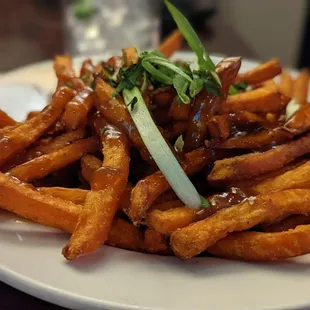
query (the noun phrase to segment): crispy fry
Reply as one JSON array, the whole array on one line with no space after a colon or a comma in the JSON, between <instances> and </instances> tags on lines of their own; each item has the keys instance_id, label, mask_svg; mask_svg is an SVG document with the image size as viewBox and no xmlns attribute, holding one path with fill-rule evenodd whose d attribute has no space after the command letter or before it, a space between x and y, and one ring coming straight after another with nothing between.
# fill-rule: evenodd
<instances>
[{"instance_id":1,"label":"crispy fry","mask_svg":"<svg viewBox=\"0 0 310 310\"><path fill-rule=\"evenodd\" d=\"M98 150L98 143L97 138L93 137L92 138L81 140L73 143L49 154L43 155L23 164L20 165L10 170L8 173L22 181L29 182L33 180L40 179L48 175L53 172L65 167L69 164L78 161L84 154L88 153L92 153Z\"/></svg>"},{"instance_id":2,"label":"crispy fry","mask_svg":"<svg viewBox=\"0 0 310 310\"><path fill-rule=\"evenodd\" d=\"M102 164L101 160L94 156L90 155L86 155L82 157L81 162L81 172L84 179L90 184L95 171L97 171L102 165Z\"/></svg>"},{"instance_id":3,"label":"crispy fry","mask_svg":"<svg viewBox=\"0 0 310 310\"><path fill-rule=\"evenodd\" d=\"M217 148L240 149L258 149L266 146L270 147L282 144L292 139L293 135L286 131L281 128L276 128L270 131L264 130L257 133L251 134L244 136L240 136L234 137L221 143L217 143L216 146Z\"/></svg>"},{"instance_id":4,"label":"crispy fry","mask_svg":"<svg viewBox=\"0 0 310 310\"><path fill-rule=\"evenodd\" d=\"M296 228L297 226L302 225L309 225L310 223L310 216L306 215L293 215L284 219L279 222L264 224L260 225L259 229L261 229L265 232L280 232L285 231Z\"/></svg>"},{"instance_id":5,"label":"crispy fry","mask_svg":"<svg viewBox=\"0 0 310 310\"><path fill-rule=\"evenodd\" d=\"M83 205L85 201L88 191L86 190L75 188L52 187L51 187L40 187L42 188L38 188L38 191L44 194L62 199L63 200L70 201L78 205Z\"/></svg>"},{"instance_id":6,"label":"crispy fry","mask_svg":"<svg viewBox=\"0 0 310 310\"><path fill-rule=\"evenodd\" d=\"M293 93L292 97L297 100L297 102L303 105L307 104L308 93L309 83L309 73L308 69L304 69L302 70L301 70L298 76L294 81L293 84Z\"/></svg>"},{"instance_id":7,"label":"crispy fry","mask_svg":"<svg viewBox=\"0 0 310 310\"><path fill-rule=\"evenodd\" d=\"M171 105L173 100L176 95L176 91L171 87L164 87L156 90L151 93L152 99L153 104L157 107L161 109L169 108Z\"/></svg>"},{"instance_id":8,"label":"crispy fry","mask_svg":"<svg viewBox=\"0 0 310 310\"><path fill-rule=\"evenodd\" d=\"M42 111L32 111L28 113L26 120L29 120L34 117L38 116L41 112Z\"/></svg>"},{"instance_id":9,"label":"crispy fry","mask_svg":"<svg viewBox=\"0 0 310 310\"><path fill-rule=\"evenodd\" d=\"M96 171L92 178L91 186L92 190L87 195L83 211L80 216L76 227L68 245L63 250L63 255L69 260L74 260L77 256L95 251L99 246L107 240L114 216L117 210L119 200L124 191L128 179L129 171L129 163L130 159L128 145L125 135L112 126L107 125L101 137L103 146L104 159L102 168Z\"/></svg>"},{"instance_id":10,"label":"crispy fry","mask_svg":"<svg viewBox=\"0 0 310 310\"><path fill-rule=\"evenodd\" d=\"M80 78L82 79L85 84L85 85L90 86L93 80L93 74L95 69L92 63L91 59L85 59L87 60L83 61L80 71Z\"/></svg>"},{"instance_id":11,"label":"crispy fry","mask_svg":"<svg viewBox=\"0 0 310 310\"><path fill-rule=\"evenodd\" d=\"M50 128L57 121L64 109L68 101L72 98L74 93L72 89L66 88L61 88L54 94L53 98L52 103L45 108L39 115L27 121L10 131L5 133L5 135L0 141L0 166L2 164L27 147L32 144Z\"/></svg>"},{"instance_id":12,"label":"crispy fry","mask_svg":"<svg viewBox=\"0 0 310 310\"><path fill-rule=\"evenodd\" d=\"M149 253L159 254L163 254L166 255L171 253L171 249L169 247L169 243L166 237L167 236L162 235L159 233L151 229L147 228L145 232L144 238L145 250Z\"/></svg>"},{"instance_id":13,"label":"crispy fry","mask_svg":"<svg viewBox=\"0 0 310 310\"><path fill-rule=\"evenodd\" d=\"M156 203L153 205L151 207L148 211L150 213L154 210L165 211L171 209L180 207L184 205L184 203L182 201L178 200L174 200L165 202L157 203Z\"/></svg>"},{"instance_id":14,"label":"crispy fry","mask_svg":"<svg viewBox=\"0 0 310 310\"><path fill-rule=\"evenodd\" d=\"M180 122L175 122L170 125L166 126L163 133L164 137L169 141L173 141L181 135L186 132L187 126L187 122L178 121Z\"/></svg>"},{"instance_id":15,"label":"crispy fry","mask_svg":"<svg viewBox=\"0 0 310 310\"><path fill-rule=\"evenodd\" d=\"M242 93L237 94L232 96L228 96L227 101L222 104L221 108L224 113L230 113L243 111L264 113L273 112L271 113L278 112L287 105L290 99L282 94L265 88L259 88L254 90Z\"/></svg>"},{"instance_id":16,"label":"crispy fry","mask_svg":"<svg viewBox=\"0 0 310 310\"><path fill-rule=\"evenodd\" d=\"M180 121L184 121L188 120L191 109L191 105L189 104L183 104L179 103L177 99L174 99L172 102L170 109L170 116L175 120Z\"/></svg>"},{"instance_id":17,"label":"crispy fry","mask_svg":"<svg viewBox=\"0 0 310 310\"><path fill-rule=\"evenodd\" d=\"M0 109L0 128L3 128L8 126L12 126L16 124L16 121L9 116L4 111Z\"/></svg>"},{"instance_id":18,"label":"crispy fry","mask_svg":"<svg viewBox=\"0 0 310 310\"><path fill-rule=\"evenodd\" d=\"M37 191L30 186L22 183L11 177L0 173L0 202L1 208L5 209L25 218L29 219L47 226L58 228L65 231L73 231L76 222L80 213L81 207L76 205L71 202L62 200L58 198L43 194Z\"/></svg>"},{"instance_id":19,"label":"crispy fry","mask_svg":"<svg viewBox=\"0 0 310 310\"><path fill-rule=\"evenodd\" d=\"M251 192L254 194L259 194L279 191L287 189L297 189L310 188L310 177L309 179L310 171L310 162L308 161L300 166L294 169L288 171L273 178L270 178L256 185L250 187Z\"/></svg>"},{"instance_id":20,"label":"crispy fry","mask_svg":"<svg viewBox=\"0 0 310 310\"><path fill-rule=\"evenodd\" d=\"M138 182L132 191L131 196L131 202L129 210L127 212L134 224L140 224L145 217L147 211L158 197L170 188L169 184L161 172L158 171L153 174ZM217 158L222 158L228 153L222 152L217 153L202 147L186 154L185 155L185 162L183 166L184 171L189 175L196 173L201 170L205 166L213 162Z\"/></svg>"},{"instance_id":21,"label":"crispy fry","mask_svg":"<svg viewBox=\"0 0 310 310\"><path fill-rule=\"evenodd\" d=\"M310 105L306 105L294 113L292 117L284 124L283 128L294 135L298 135L303 133L309 130L310 128Z\"/></svg>"},{"instance_id":22,"label":"crispy fry","mask_svg":"<svg viewBox=\"0 0 310 310\"><path fill-rule=\"evenodd\" d=\"M214 94L207 94L206 90L203 90L197 97L190 115L188 125L188 129L185 138L184 150L187 152L196 148L202 145L207 136L208 132L207 124L210 117L215 115L219 112L222 102L226 99L230 85L232 84L239 70L241 63L241 58L225 58L216 66L216 71L220 78L222 83L222 87L220 89L221 96L217 96Z\"/></svg>"},{"instance_id":23,"label":"crispy fry","mask_svg":"<svg viewBox=\"0 0 310 310\"><path fill-rule=\"evenodd\" d=\"M167 57L168 57L172 56L175 52L181 49L183 42L183 37L181 33L178 29L177 29L170 33L160 45L158 49L159 51Z\"/></svg>"},{"instance_id":24,"label":"crispy fry","mask_svg":"<svg viewBox=\"0 0 310 310\"><path fill-rule=\"evenodd\" d=\"M279 92L283 94L288 97L292 97L293 95L293 81L290 73L283 71L285 72L282 72L280 81L278 85L277 85Z\"/></svg>"},{"instance_id":25,"label":"crispy fry","mask_svg":"<svg viewBox=\"0 0 310 310\"><path fill-rule=\"evenodd\" d=\"M231 125L230 120L228 115L218 115L210 118L207 124L209 133L212 138L220 140L225 140L230 136L231 132Z\"/></svg>"},{"instance_id":26,"label":"crispy fry","mask_svg":"<svg viewBox=\"0 0 310 310\"><path fill-rule=\"evenodd\" d=\"M131 47L129 48L124 48L122 51L123 57L123 61L125 66L129 66L138 62L138 52L136 48L137 47Z\"/></svg>"},{"instance_id":27,"label":"crispy fry","mask_svg":"<svg viewBox=\"0 0 310 310\"><path fill-rule=\"evenodd\" d=\"M94 103L93 90L88 87L78 92L78 93L67 105L61 121L66 130L69 131L75 130L80 127L85 127L87 120L87 114L91 109Z\"/></svg>"},{"instance_id":28,"label":"crispy fry","mask_svg":"<svg viewBox=\"0 0 310 310\"><path fill-rule=\"evenodd\" d=\"M270 150L266 152L250 154L240 156L216 161L213 169L207 178L213 184L221 184L234 181L250 179L268 172L274 171L293 161L295 159L310 152L310 136L309 134L299 139L292 141L286 144Z\"/></svg>"},{"instance_id":29,"label":"crispy fry","mask_svg":"<svg viewBox=\"0 0 310 310\"><path fill-rule=\"evenodd\" d=\"M232 232L246 230L258 224L265 222L271 222L280 217L292 214L301 214L309 212L310 208L310 190L300 189L283 191L271 194L261 195L242 203L220 211L213 216L192 224L186 227L180 229L172 233L171 238L171 246L176 255L184 259L188 259L201 253Z\"/></svg>"},{"instance_id":30,"label":"crispy fry","mask_svg":"<svg viewBox=\"0 0 310 310\"><path fill-rule=\"evenodd\" d=\"M242 129L250 127L252 125L259 124L263 127L267 127L265 126L269 124L267 123L266 125L266 120L262 117L254 113L246 111L240 111L240 112L228 114L231 122L234 125L239 129L240 128ZM268 128L270 127L269 125Z\"/></svg>"},{"instance_id":31,"label":"crispy fry","mask_svg":"<svg viewBox=\"0 0 310 310\"><path fill-rule=\"evenodd\" d=\"M265 81L258 86L260 87L271 90L272 91L277 92L278 90L278 89L277 85L273 79L272 79Z\"/></svg>"},{"instance_id":32,"label":"crispy fry","mask_svg":"<svg viewBox=\"0 0 310 310\"><path fill-rule=\"evenodd\" d=\"M260 65L253 69L243 74L239 74L236 79L237 82L245 81L249 84L253 85L262 83L273 78L282 72L282 67L280 63L277 59L273 59L269 61Z\"/></svg>"},{"instance_id":33,"label":"crispy fry","mask_svg":"<svg viewBox=\"0 0 310 310\"><path fill-rule=\"evenodd\" d=\"M310 225L304 225L288 231L271 233L261 232L242 232L234 233L219 241L207 250L209 252L220 257L249 261L274 261L298 256L310 253Z\"/></svg>"}]
</instances>

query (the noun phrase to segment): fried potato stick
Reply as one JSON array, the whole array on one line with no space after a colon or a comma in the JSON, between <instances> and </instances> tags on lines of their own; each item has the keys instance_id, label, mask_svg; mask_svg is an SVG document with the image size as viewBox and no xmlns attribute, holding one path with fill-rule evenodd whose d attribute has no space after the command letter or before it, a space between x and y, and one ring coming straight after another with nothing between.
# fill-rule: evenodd
<instances>
[{"instance_id":1,"label":"fried potato stick","mask_svg":"<svg viewBox=\"0 0 310 310\"><path fill-rule=\"evenodd\" d=\"M176 29L166 37L159 47L158 50L167 57L168 57L172 56L175 52L181 49L183 42L183 37L181 33L178 29Z\"/></svg>"},{"instance_id":2,"label":"fried potato stick","mask_svg":"<svg viewBox=\"0 0 310 310\"><path fill-rule=\"evenodd\" d=\"M230 96L228 96L227 100L221 106L223 113L231 113L245 111L257 113L269 113L267 112L276 113L278 112L287 105L290 99L282 94L265 88L259 88L254 90Z\"/></svg>"},{"instance_id":3,"label":"fried potato stick","mask_svg":"<svg viewBox=\"0 0 310 310\"><path fill-rule=\"evenodd\" d=\"M298 256L310 253L310 225L302 225L288 231L270 233L264 232L242 232L234 233L219 241L208 249L207 251L212 254L221 257L231 259L249 261L275 261Z\"/></svg>"},{"instance_id":4,"label":"fried potato stick","mask_svg":"<svg viewBox=\"0 0 310 310\"><path fill-rule=\"evenodd\" d=\"M84 85L90 86L93 80L93 74L95 69L91 60L92 59L87 59L83 61L80 71L80 77L83 81L86 84Z\"/></svg>"},{"instance_id":5,"label":"fried potato stick","mask_svg":"<svg viewBox=\"0 0 310 310\"><path fill-rule=\"evenodd\" d=\"M269 61L260 65L253 69L245 73L237 75L236 81L239 82L245 81L249 84L253 85L262 83L273 78L282 72L282 67L278 59L273 59Z\"/></svg>"},{"instance_id":6,"label":"fried potato stick","mask_svg":"<svg viewBox=\"0 0 310 310\"><path fill-rule=\"evenodd\" d=\"M281 76L280 77L280 81L277 87L280 93L284 94L286 96L291 98L293 95L293 80L290 73L286 72L282 72Z\"/></svg>"},{"instance_id":7,"label":"fried potato stick","mask_svg":"<svg viewBox=\"0 0 310 310\"><path fill-rule=\"evenodd\" d=\"M169 242L166 236L163 235L151 229L147 228L145 231L144 238L144 244L146 252L154 254L159 254L163 255L172 254L172 252L170 248L169 247Z\"/></svg>"},{"instance_id":8,"label":"fried potato stick","mask_svg":"<svg viewBox=\"0 0 310 310\"><path fill-rule=\"evenodd\" d=\"M221 110L221 105L227 96L230 85L233 83L241 65L241 58L234 57L236 58L224 58L216 67L216 71L222 83L222 87L220 89L221 96L218 96L212 93L208 94L206 90L199 93L195 101L188 122L188 129L185 136L184 143L184 150L187 152L201 146L207 137L208 131L208 122L209 118L217 114Z\"/></svg>"},{"instance_id":9,"label":"fried potato stick","mask_svg":"<svg viewBox=\"0 0 310 310\"><path fill-rule=\"evenodd\" d=\"M87 139L81 140L73 143L49 154L43 155L23 164L20 165L10 170L8 173L22 181L27 182L42 178L66 166L79 160L84 154L97 152L98 148L98 142L96 137L92 137Z\"/></svg>"},{"instance_id":10,"label":"fried potato stick","mask_svg":"<svg viewBox=\"0 0 310 310\"><path fill-rule=\"evenodd\" d=\"M99 246L107 240L114 216L118 208L119 200L124 191L128 180L130 158L127 137L113 126L107 125L102 133L101 137L103 148L104 159L102 168L96 171L92 179L91 186L92 190L87 195L83 211L79 217L77 225L71 238L68 244L63 250L63 254L68 260L72 260L81 255L95 251Z\"/></svg>"},{"instance_id":11,"label":"fried potato stick","mask_svg":"<svg viewBox=\"0 0 310 310\"><path fill-rule=\"evenodd\" d=\"M207 124L209 133L212 138L219 140L225 140L230 136L231 132L231 123L228 115L219 115L211 117Z\"/></svg>"},{"instance_id":12,"label":"fried potato stick","mask_svg":"<svg viewBox=\"0 0 310 310\"><path fill-rule=\"evenodd\" d=\"M128 48L125 48L122 50L124 66L131 66L132 64L136 64L138 61L138 52L136 47L132 47Z\"/></svg>"},{"instance_id":13,"label":"fried potato stick","mask_svg":"<svg viewBox=\"0 0 310 310\"><path fill-rule=\"evenodd\" d=\"M86 190L81 189L77 188L73 188L53 187L40 187L42 188L38 188L38 191L44 194L59 198L66 201L70 201L78 205L83 205L85 201L88 191Z\"/></svg>"},{"instance_id":14,"label":"fried potato stick","mask_svg":"<svg viewBox=\"0 0 310 310\"><path fill-rule=\"evenodd\" d=\"M285 231L296 228L297 226L304 225L309 225L310 223L310 216L306 215L293 215L284 219L279 222L262 224L258 227L261 229L265 232L280 232Z\"/></svg>"},{"instance_id":15,"label":"fried potato stick","mask_svg":"<svg viewBox=\"0 0 310 310\"><path fill-rule=\"evenodd\" d=\"M220 211L210 217L180 229L172 233L170 244L176 255L181 258L187 259L197 255L204 251L229 234L236 231L242 231L264 222L272 222L278 218L283 216L287 216L291 214L301 214L309 212L310 208L310 190L302 189L296 189L294 190L288 190L270 194L262 195L226 209Z\"/></svg>"},{"instance_id":16,"label":"fried potato stick","mask_svg":"<svg viewBox=\"0 0 310 310\"><path fill-rule=\"evenodd\" d=\"M54 95L51 104L46 107L39 115L23 123L10 131L6 132L4 136L0 140L0 165L2 165L8 160L32 144L50 128L59 118L69 100L73 97L74 93L73 89L65 88L59 88Z\"/></svg>"},{"instance_id":17,"label":"fried potato stick","mask_svg":"<svg viewBox=\"0 0 310 310\"><path fill-rule=\"evenodd\" d=\"M272 149L266 152L248 154L216 161L212 170L208 177L208 181L214 185L226 184L233 181L249 179L281 168L295 159L310 152L310 134L309 134L299 139L280 146L275 149Z\"/></svg>"},{"instance_id":18,"label":"fried potato stick","mask_svg":"<svg viewBox=\"0 0 310 310\"><path fill-rule=\"evenodd\" d=\"M297 100L297 102L303 105L307 104L308 93L309 85L309 73L308 69L304 69L302 70L301 70L297 78L294 80L293 85L293 93L292 97Z\"/></svg>"},{"instance_id":19,"label":"fried potato stick","mask_svg":"<svg viewBox=\"0 0 310 310\"><path fill-rule=\"evenodd\" d=\"M3 128L8 126L12 126L16 124L17 122L8 115L4 111L0 109L0 128Z\"/></svg>"},{"instance_id":20,"label":"fried potato stick","mask_svg":"<svg viewBox=\"0 0 310 310\"><path fill-rule=\"evenodd\" d=\"M78 92L78 93L67 105L61 121L66 130L69 131L75 130L80 127L85 127L87 120L87 115L93 106L94 102L93 90L88 87Z\"/></svg>"},{"instance_id":21,"label":"fried potato stick","mask_svg":"<svg viewBox=\"0 0 310 310\"><path fill-rule=\"evenodd\" d=\"M296 111L290 119L284 124L283 129L291 133L295 136L303 133L309 130L310 128L310 105L308 104L304 106L300 109L301 110Z\"/></svg>"},{"instance_id":22,"label":"fried potato stick","mask_svg":"<svg viewBox=\"0 0 310 310\"><path fill-rule=\"evenodd\" d=\"M84 179L90 184L93 176L96 170L97 171L102 165L102 164L101 160L94 156L90 155L86 155L82 157L81 162L81 172Z\"/></svg>"},{"instance_id":23,"label":"fried potato stick","mask_svg":"<svg viewBox=\"0 0 310 310\"><path fill-rule=\"evenodd\" d=\"M172 123L172 124L165 127L163 132L163 136L169 141L173 140L177 138L181 135L186 132L187 128L187 122L183 121L179 121Z\"/></svg>"},{"instance_id":24,"label":"fried potato stick","mask_svg":"<svg viewBox=\"0 0 310 310\"><path fill-rule=\"evenodd\" d=\"M29 120L34 117L40 114L42 112L40 111L32 111L28 113L27 116L26 120Z\"/></svg>"},{"instance_id":25,"label":"fried potato stick","mask_svg":"<svg viewBox=\"0 0 310 310\"><path fill-rule=\"evenodd\" d=\"M152 92L151 93L152 104L161 109L165 109L170 107L172 103L175 96L176 96L176 92L173 87L163 87L158 89L157 89Z\"/></svg>"},{"instance_id":26,"label":"fried potato stick","mask_svg":"<svg viewBox=\"0 0 310 310\"><path fill-rule=\"evenodd\" d=\"M131 196L131 203L129 209L126 213L129 215L134 224L140 224L146 216L146 212L152 205L158 197L170 188L169 184L161 172L159 170L153 174L139 181L136 185L132 191ZM225 152L215 152L202 147L186 154L185 155L185 161L182 166L187 175L191 175L199 171L208 164L212 163L216 158L222 158L228 154Z\"/></svg>"},{"instance_id":27,"label":"fried potato stick","mask_svg":"<svg viewBox=\"0 0 310 310\"><path fill-rule=\"evenodd\" d=\"M188 120L190 113L191 109L191 105L189 104L182 104L177 101L177 99L174 99L172 102L169 113L172 118L173 119L177 121L184 121Z\"/></svg>"}]
</instances>

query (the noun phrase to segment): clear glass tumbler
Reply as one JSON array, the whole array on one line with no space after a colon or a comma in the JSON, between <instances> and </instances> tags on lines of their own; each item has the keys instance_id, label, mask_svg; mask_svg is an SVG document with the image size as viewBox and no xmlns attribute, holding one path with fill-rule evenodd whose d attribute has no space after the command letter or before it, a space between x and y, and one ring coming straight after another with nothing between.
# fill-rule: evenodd
<instances>
[{"instance_id":1,"label":"clear glass tumbler","mask_svg":"<svg viewBox=\"0 0 310 310\"><path fill-rule=\"evenodd\" d=\"M77 0L73 1L63 0L65 19L65 48L67 53L76 54L94 54L118 50L125 47L134 46L142 50L158 46L160 31L160 1L154 0Z\"/></svg>"}]
</instances>

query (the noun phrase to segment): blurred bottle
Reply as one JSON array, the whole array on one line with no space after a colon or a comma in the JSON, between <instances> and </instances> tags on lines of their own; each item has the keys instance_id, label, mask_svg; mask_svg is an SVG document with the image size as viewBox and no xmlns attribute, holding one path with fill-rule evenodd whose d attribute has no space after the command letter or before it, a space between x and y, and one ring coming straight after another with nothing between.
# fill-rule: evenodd
<instances>
[{"instance_id":1,"label":"blurred bottle","mask_svg":"<svg viewBox=\"0 0 310 310\"><path fill-rule=\"evenodd\" d=\"M160 34L160 5L161 1L153 0L77 0L74 1L63 0L63 8L65 16L65 52L73 54L94 54L118 50L125 47L131 46L135 46L142 50L158 46Z\"/></svg>"}]
</instances>

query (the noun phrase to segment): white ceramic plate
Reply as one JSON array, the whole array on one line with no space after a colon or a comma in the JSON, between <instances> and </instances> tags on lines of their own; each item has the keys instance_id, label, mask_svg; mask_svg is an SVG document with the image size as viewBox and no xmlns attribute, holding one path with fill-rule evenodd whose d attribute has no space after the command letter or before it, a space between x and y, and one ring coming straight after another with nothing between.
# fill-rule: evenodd
<instances>
[{"instance_id":1,"label":"white ceramic plate","mask_svg":"<svg viewBox=\"0 0 310 310\"><path fill-rule=\"evenodd\" d=\"M209 258L199 258L184 262L174 257L163 257L132 252L105 246L100 249L97 253L69 263L61 256L61 250L68 240L68 235L18 219L6 212L0 212L0 280L20 290L49 302L73 309L104 309L123 310L127 309L172 310L207 309L236 310L249 309L254 310L271 309L275 310L294 309L310 309L309 287L310 283L310 255L280 263L266 264L254 264ZM0 87L35 84L46 92L52 91L56 85L51 62L44 62L13 71L4 76L0 81ZM13 106L0 97L0 106L13 116L22 119L28 111L35 108L26 101L17 106ZM251 61L243 61L243 70L249 69L258 64ZM177 54L178 59L188 59L189 54ZM81 59L77 59L76 64L80 65Z\"/></svg>"}]
</instances>

